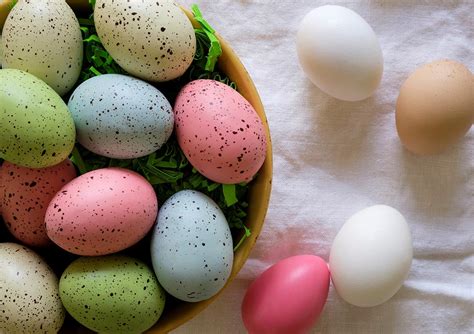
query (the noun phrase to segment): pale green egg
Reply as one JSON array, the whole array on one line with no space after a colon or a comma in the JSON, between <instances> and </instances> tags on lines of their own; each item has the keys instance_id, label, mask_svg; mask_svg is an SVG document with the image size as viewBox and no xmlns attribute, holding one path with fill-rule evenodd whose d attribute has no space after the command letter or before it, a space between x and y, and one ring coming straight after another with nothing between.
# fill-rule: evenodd
<instances>
[{"instance_id":1,"label":"pale green egg","mask_svg":"<svg viewBox=\"0 0 474 334\"><path fill-rule=\"evenodd\" d=\"M72 151L75 141L75 126L71 115L66 105L59 95L45 83L31 74L15 69L1 69L0 74L0 158L21 166L32 168L42 168L55 165L65 160Z\"/></svg>"},{"instance_id":2,"label":"pale green egg","mask_svg":"<svg viewBox=\"0 0 474 334\"><path fill-rule=\"evenodd\" d=\"M159 284L152 270L144 263L131 257L112 255L113 256L79 258L70 265L61 276L59 287L61 300L69 314L85 327L100 333L141 333L147 330L157 322L163 311L165 303L165 293Z\"/></svg>"}]
</instances>

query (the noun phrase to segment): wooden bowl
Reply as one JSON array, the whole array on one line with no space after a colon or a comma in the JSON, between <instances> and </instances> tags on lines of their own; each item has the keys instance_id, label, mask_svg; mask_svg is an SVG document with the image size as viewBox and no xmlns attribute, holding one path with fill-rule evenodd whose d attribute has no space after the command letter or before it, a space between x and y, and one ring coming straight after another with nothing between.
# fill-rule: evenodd
<instances>
[{"instance_id":1,"label":"wooden bowl","mask_svg":"<svg viewBox=\"0 0 474 334\"><path fill-rule=\"evenodd\" d=\"M270 197L272 180L272 147L269 129L263 106L255 86L248 73L236 54L225 40L218 35L223 51L218 63L220 70L226 74L237 84L239 92L252 104L262 120L265 128L267 139L267 152L266 159L258 175L251 185L248 199L249 205L246 225L251 229L252 233L234 254L234 261L231 275L226 285L219 294L208 300L196 303L188 303L182 302L175 305L170 309L165 306L165 311L155 326L150 329L148 333L166 333L185 323L205 309L211 303L218 298L220 293L232 282L246 261L255 243L262 228L268 207ZM68 0L68 2L75 11L82 12L88 12L88 0ZM2 17L6 17L8 9L7 3L11 0L4 1L0 0L0 28L3 24ZM68 333L82 333L88 331L84 328L74 328L66 325L63 332ZM192 14L188 11L183 8L195 28L200 26L194 19Z\"/></svg>"}]
</instances>

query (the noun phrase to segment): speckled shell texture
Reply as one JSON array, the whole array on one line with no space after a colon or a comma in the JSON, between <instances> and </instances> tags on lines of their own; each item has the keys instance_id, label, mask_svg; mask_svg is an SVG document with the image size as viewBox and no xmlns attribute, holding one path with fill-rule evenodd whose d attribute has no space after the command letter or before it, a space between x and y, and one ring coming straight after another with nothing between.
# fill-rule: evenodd
<instances>
[{"instance_id":1,"label":"speckled shell texture","mask_svg":"<svg viewBox=\"0 0 474 334\"><path fill-rule=\"evenodd\" d=\"M47 210L45 218L47 233L51 240L64 249L75 254L88 256L105 255L120 251L131 246L143 238L152 227L156 218L158 207L157 198L151 185L141 175L125 169L117 168L105 168L89 172L80 176L69 183L58 192L51 202Z\"/></svg>"},{"instance_id":2,"label":"speckled shell texture","mask_svg":"<svg viewBox=\"0 0 474 334\"><path fill-rule=\"evenodd\" d=\"M51 242L47 235L44 221L46 210L51 200L62 187L68 182L76 177L76 172L74 167L69 160L68 159L56 166L40 169L33 169L22 167L6 162L4 163L0 172L4 185L3 217L9 231L21 242L30 246L49 246Z\"/></svg>"},{"instance_id":3,"label":"speckled shell texture","mask_svg":"<svg viewBox=\"0 0 474 334\"><path fill-rule=\"evenodd\" d=\"M172 80L182 75L192 63L196 48L195 34L191 23L184 13L174 1L166 0L155 1L97 0L95 8L95 23L98 35L106 49L119 65L131 74L145 80L162 82Z\"/></svg>"},{"instance_id":4,"label":"speckled shell texture","mask_svg":"<svg viewBox=\"0 0 474 334\"><path fill-rule=\"evenodd\" d=\"M163 94L153 86L143 81L127 76L115 74L106 74L89 79L80 85L73 93L68 103L69 109L73 116L77 132L77 141L91 151L103 156L120 159L130 159L145 156L159 149L168 139L173 131L174 117L171 106Z\"/></svg>"},{"instance_id":5,"label":"speckled shell texture","mask_svg":"<svg viewBox=\"0 0 474 334\"><path fill-rule=\"evenodd\" d=\"M0 157L10 162L23 166L33 168L43 168L58 164L66 159L72 150L75 142L75 131L74 122L66 105L58 94L45 83L29 73L14 69L1 69L0 74Z\"/></svg>"},{"instance_id":6,"label":"speckled shell texture","mask_svg":"<svg viewBox=\"0 0 474 334\"><path fill-rule=\"evenodd\" d=\"M160 283L167 292L179 299L189 302L197 302L210 298L219 292L228 280L232 269L233 259L233 242L228 224L221 210L213 200L200 192L189 190L177 192L165 202L160 210L152 238L151 247L151 256L154 269Z\"/></svg>"},{"instance_id":7,"label":"speckled shell texture","mask_svg":"<svg viewBox=\"0 0 474 334\"><path fill-rule=\"evenodd\" d=\"M25 247L14 243L0 243L0 333L11 334L21 334L30 333L41 334L45 333L52 334L58 332L64 321L65 313L59 297L58 284L58 279L47 264L37 254Z\"/></svg>"},{"instance_id":8,"label":"speckled shell texture","mask_svg":"<svg viewBox=\"0 0 474 334\"><path fill-rule=\"evenodd\" d=\"M83 55L82 37L78 21L72 10L64 0L20 0L10 13L4 25L2 39L2 47L4 52L3 67L23 70L32 74L43 80L49 85L60 95L67 93L74 85L78 79L81 70Z\"/></svg>"},{"instance_id":9,"label":"speckled shell texture","mask_svg":"<svg viewBox=\"0 0 474 334\"><path fill-rule=\"evenodd\" d=\"M60 293L61 299L68 312L79 322L90 329L102 333L142 333L151 327L161 316L165 303L165 293L159 285L151 269L141 261L126 256L108 256L100 257L81 258L73 262L63 273L60 282Z\"/></svg>"},{"instance_id":10,"label":"speckled shell texture","mask_svg":"<svg viewBox=\"0 0 474 334\"><path fill-rule=\"evenodd\" d=\"M212 80L196 80L186 85L180 92L174 105L175 119L175 127L179 145L192 165L202 174L213 181L226 184L232 184L250 181L262 166L266 156L266 138L263 124L257 113L247 100L236 91L225 84Z\"/></svg>"}]
</instances>

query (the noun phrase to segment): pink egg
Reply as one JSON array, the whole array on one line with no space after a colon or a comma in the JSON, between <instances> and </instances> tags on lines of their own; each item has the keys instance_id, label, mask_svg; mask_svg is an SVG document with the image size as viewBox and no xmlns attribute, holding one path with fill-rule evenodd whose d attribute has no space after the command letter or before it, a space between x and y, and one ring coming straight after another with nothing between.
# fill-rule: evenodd
<instances>
[{"instance_id":1,"label":"pink egg","mask_svg":"<svg viewBox=\"0 0 474 334\"><path fill-rule=\"evenodd\" d=\"M76 177L76 172L74 167L70 160L66 160L61 163L52 167L37 169L32 169L18 166L8 162L4 162L1 169L0 176L3 186L3 211L2 215L9 230L16 238L25 244L31 246L47 246L51 243L47 235L44 220L47 207L54 196L65 184Z\"/></svg>"},{"instance_id":2,"label":"pink egg","mask_svg":"<svg viewBox=\"0 0 474 334\"><path fill-rule=\"evenodd\" d=\"M214 80L197 80L189 83L181 90L175 103L175 127L179 145L190 162L201 174L218 183L232 184L250 181L258 171L264 162L266 153L266 137L263 124L256 111L246 99L233 89L226 85Z\"/></svg>"},{"instance_id":3,"label":"pink egg","mask_svg":"<svg viewBox=\"0 0 474 334\"><path fill-rule=\"evenodd\" d=\"M158 207L157 197L151 184L142 176L132 171L120 168L103 168L82 175L66 185L58 192L51 202L47 210L45 219L47 232L50 239L62 248L72 253L85 256L105 255L120 251L133 245L143 238L154 224L157 215Z\"/></svg>"},{"instance_id":4,"label":"pink egg","mask_svg":"<svg viewBox=\"0 0 474 334\"><path fill-rule=\"evenodd\" d=\"M243 301L242 308L242 315L245 326L250 334L286 334L290 333L295 334L308 333L314 325L324 307L328 293L330 278L328 267L325 261L314 255L300 255L285 259L275 264L260 275L249 287Z\"/></svg>"}]
</instances>

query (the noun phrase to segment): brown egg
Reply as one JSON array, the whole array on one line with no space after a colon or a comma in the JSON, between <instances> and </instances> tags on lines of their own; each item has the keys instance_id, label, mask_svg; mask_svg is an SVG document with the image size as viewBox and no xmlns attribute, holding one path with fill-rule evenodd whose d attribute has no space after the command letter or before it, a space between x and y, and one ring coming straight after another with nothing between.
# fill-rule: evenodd
<instances>
[{"instance_id":1,"label":"brown egg","mask_svg":"<svg viewBox=\"0 0 474 334\"><path fill-rule=\"evenodd\" d=\"M57 192L67 183L76 177L76 171L71 161L67 159L59 164L51 167L39 169L32 169L12 164L8 162L4 162L2 166L0 175L3 185L3 192L2 215L8 229L16 239L29 246L42 247L49 246L51 242L48 237L46 232L45 217L46 210L50 202Z\"/></svg>"},{"instance_id":2,"label":"brown egg","mask_svg":"<svg viewBox=\"0 0 474 334\"><path fill-rule=\"evenodd\" d=\"M460 63L449 60L440 60L424 65L411 74L401 87L396 107L396 124L398 133L402 143L411 152L422 155L436 154L441 152L461 139L469 130L474 120L474 79L470 70Z\"/></svg>"}]
</instances>

